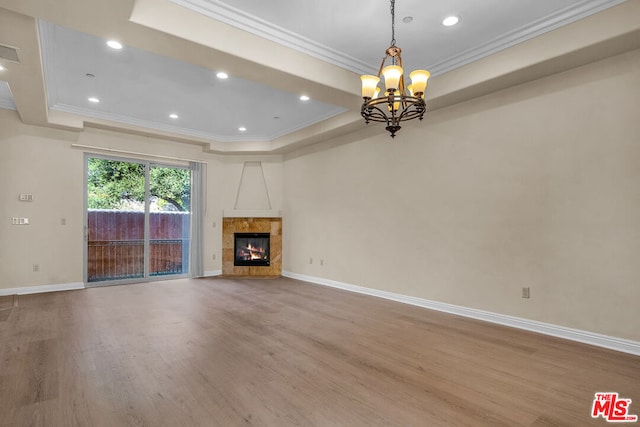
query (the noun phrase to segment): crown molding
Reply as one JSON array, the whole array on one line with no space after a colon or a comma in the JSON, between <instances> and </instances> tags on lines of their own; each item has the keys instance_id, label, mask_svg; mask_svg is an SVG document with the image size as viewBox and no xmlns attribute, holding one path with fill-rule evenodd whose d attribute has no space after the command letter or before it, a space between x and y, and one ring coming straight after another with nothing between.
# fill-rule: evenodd
<instances>
[{"instance_id":1,"label":"crown molding","mask_svg":"<svg viewBox=\"0 0 640 427\"><path fill-rule=\"evenodd\" d=\"M466 50L435 64L431 64L427 67L433 75L443 74L523 42L599 12L622 3L627 0L585 0L577 4L567 7L524 26Z\"/></svg>"},{"instance_id":2,"label":"crown molding","mask_svg":"<svg viewBox=\"0 0 640 427\"><path fill-rule=\"evenodd\" d=\"M200 131L168 125L151 121L143 120L127 116L99 111L92 110L62 103L57 103L50 106L51 110L78 115L87 118L93 118L105 121L114 122L131 126L143 128L156 131L170 133L207 140L212 140L224 142L231 142L240 141L239 139L233 139L229 137ZM269 142L265 138L257 137L253 138L247 137L241 141L259 142Z\"/></svg>"},{"instance_id":3,"label":"crown molding","mask_svg":"<svg viewBox=\"0 0 640 427\"><path fill-rule=\"evenodd\" d=\"M313 120L298 123L294 126L283 129L271 135L263 136L259 135L257 136L233 137L179 127L151 121L138 119L132 117L88 109L62 103L57 103L49 106L50 110L73 114L89 118L93 118L106 121L119 123L131 126L143 128L160 132L170 133L203 140L224 142L228 143L243 142L259 142L268 143L280 137L294 132L344 113L346 109L341 108L337 111L332 111L325 114L314 117Z\"/></svg>"},{"instance_id":4,"label":"crown molding","mask_svg":"<svg viewBox=\"0 0 640 427\"><path fill-rule=\"evenodd\" d=\"M55 76L53 64L54 62L53 52L54 48L54 36L53 31L54 25L45 21L37 19L37 28L40 44L41 59L43 72L43 76L45 84L45 93L47 105L51 107L50 103L58 99L57 87L55 83Z\"/></svg>"},{"instance_id":5,"label":"crown molding","mask_svg":"<svg viewBox=\"0 0 640 427\"><path fill-rule=\"evenodd\" d=\"M170 2L224 23L308 55L359 74L369 74L371 69L376 69L376 66L357 59L345 53L335 50L330 47L271 23L218 0L169 0Z\"/></svg>"},{"instance_id":6,"label":"crown molding","mask_svg":"<svg viewBox=\"0 0 640 427\"><path fill-rule=\"evenodd\" d=\"M220 0L168 0L173 3L266 39L341 67L359 74L367 74L377 67L354 58L345 53L337 51L327 46L268 22L258 17L231 6ZM585 0L544 17L530 24L517 29L487 42L480 44L427 67L433 75L443 74L457 68L518 44L535 37L609 8L622 3L627 0Z\"/></svg>"}]
</instances>

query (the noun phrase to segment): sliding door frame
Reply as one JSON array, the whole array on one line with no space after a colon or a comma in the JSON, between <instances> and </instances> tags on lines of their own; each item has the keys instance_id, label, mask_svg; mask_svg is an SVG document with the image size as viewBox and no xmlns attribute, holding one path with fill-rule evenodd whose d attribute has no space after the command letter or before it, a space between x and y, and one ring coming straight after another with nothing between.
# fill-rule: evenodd
<instances>
[{"instance_id":1,"label":"sliding door frame","mask_svg":"<svg viewBox=\"0 0 640 427\"><path fill-rule=\"evenodd\" d=\"M191 186L193 186L193 172L189 166L184 164L154 161L146 159L105 155L93 153L84 153L84 171L83 236L83 280L86 287L96 287L140 283L162 280L169 280L192 277L191 257L195 256L190 249L193 232L193 212L190 208L189 247L189 259L186 265L187 272L181 274L151 275L150 266L150 169L155 166L190 170ZM143 276L134 278L93 281L89 283L88 272L89 253L88 248L89 239L88 216L89 212L88 203L88 162L92 158L131 163L143 164L145 173L144 228L144 259Z\"/></svg>"}]
</instances>

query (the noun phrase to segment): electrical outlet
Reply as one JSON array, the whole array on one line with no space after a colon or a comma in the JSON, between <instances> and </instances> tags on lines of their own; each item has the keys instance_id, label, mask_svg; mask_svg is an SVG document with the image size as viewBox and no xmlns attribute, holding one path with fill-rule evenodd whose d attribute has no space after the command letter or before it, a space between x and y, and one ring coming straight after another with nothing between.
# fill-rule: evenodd
<instances>
[{"instance_id":1,"label":"electrical outlet","mask_svg":"<svg viewBox=\"0 0 640 427\"><path fill-rule=\"evenodd\" d=\"M12 220L12 225L29 225L29 218L23 218L13 217Z\"/></svg>"},{"instance_id":2,"label":"electrical outlet","mask_svg":"<svg viewBox=\"0 0 640 427\"><path fill-rule=\"evenodd\" d=\"M324 265L324 261L322 258L320 261L320 265L323 266Z\"/></svg>"},{"instance_id":3,"label":"electrical outlet","mask_svg":"<svg viewBox=\"0 0 640 427\"><path fill-rule=\"evenodd\" d=\"M529 297L530 299L530 288L528 287L523 287L522 290L522 298L528 299Z\"/></svg>"},{"instance_id":4,"label":"electrical outlet","mask_svg":"<svg viewBox=\"0 0 640 427\"><path fill-rule=\"evenodd\" d=\"M31 194L21 194L20 193L19 198L20 201L31 202L33 201L33 195Z\"/></svg>"},{"instance_id":5,"label":"electrical outlet","mask_svg":"<svg viewBox=\"0 0 640 427\"><path fill-rule=\"evenodd\" d=\"M39 272L40 270L39 264L33 264L32 269L33 267L33 272Z\"/></svg>"},{"instance_id":6,"label":"electrical outlet","mask_svg":"<svg viewBox=\"0 0 640 427\"><path fill-rule=\"evenodd\" d=\"M212 258L215 262L216 258L216 254L213 254L212 257Z\"/></svg>"},{"instance_id":7,"label":"electrical outlet","mask_svg":"<svg viewBox=\"0 0 640 427\"><path fill-rule=\"evenodd\" d=\"M216 228L216 224L217 226L216 221L214 221L212 225L213 225L213 228Z\"/></svg>"},{"instance_id":8,"label":"electrical outlet","mask_svg":"<svg viewBox=\"0 0 640 427\"><path fill-rule=\"evenodd\" d=\"M60 225L65 226L67 223L66 218L61 218L60 221Z\"/></svg>"},{"instance_id":9,"label":"electrical outlet","mask_svg":"<svg viewBox=\"0 0 640 427\"><path fill-rule=\"evenodd\" d=\"M309 264L313 264L313 259L311 256L309 259Z\"/></svg>"}]
</instances>

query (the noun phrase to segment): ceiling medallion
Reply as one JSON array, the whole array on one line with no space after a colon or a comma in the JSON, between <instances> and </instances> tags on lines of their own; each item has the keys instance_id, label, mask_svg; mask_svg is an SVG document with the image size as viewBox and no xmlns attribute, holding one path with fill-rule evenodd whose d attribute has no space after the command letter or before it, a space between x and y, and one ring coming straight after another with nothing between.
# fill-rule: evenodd
<instances>
[{"instance_id":1,"label":"ceiling medallion","mask_svg":"<svg viewBox=\"0 0 640 427\"><path fill-rule=\"evenodd\" d=\"M412 83L406 87L405 86L401 55L401 49L396 46L395 33L395 0L390 0L390 4L392 27L392 34L391 45L386 51L377 75L361 75L363 103L361 109L361 113L366 123L373 122L381 122L386 123L386 130L390 132L392 139L401 128L400 122L418 118L422 121L426 108L424 94L430 74L427 70L416 70L410 73ZM383 96L379 96L380 90L377 86L380 80L381 73L384 77L385 89ZM385 62L391 57L391 65L385 66Z\"/></svg>"}]
</instances>

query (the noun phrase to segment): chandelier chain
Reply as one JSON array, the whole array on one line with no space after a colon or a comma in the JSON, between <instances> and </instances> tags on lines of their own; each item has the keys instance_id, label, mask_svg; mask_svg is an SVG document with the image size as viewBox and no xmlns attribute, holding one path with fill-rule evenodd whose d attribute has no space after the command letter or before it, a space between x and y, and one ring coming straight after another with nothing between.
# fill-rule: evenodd
<instances>
[{"instance_id":1,"label":"chandelier chain","mask_svg":"<svg viewBox=\"0 0 640 427\"><path fill-rule=\"evenodd\" d=\"M392 31L391 46L395 46L396 45L395 34L395 0L391 0L390 3L390 8L392 20L392 27L391 25Z\"/></svg>"}]
</instances>

